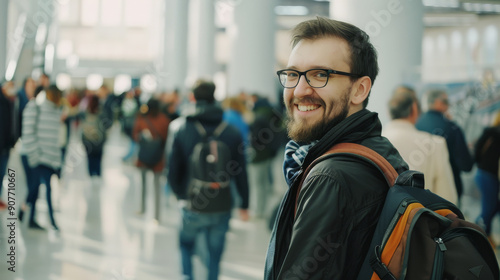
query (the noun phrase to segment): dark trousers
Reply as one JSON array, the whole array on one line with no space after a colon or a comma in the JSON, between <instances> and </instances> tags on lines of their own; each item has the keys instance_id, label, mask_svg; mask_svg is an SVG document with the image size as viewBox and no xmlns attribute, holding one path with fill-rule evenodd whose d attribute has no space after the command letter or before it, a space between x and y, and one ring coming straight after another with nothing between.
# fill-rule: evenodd
<instances>
[{"instance_id":1,"label":"dark trousers","mask_svg":"<svg viewBox=\"0 0 500 280\"><path fill-rule=\"evenodd\" d=\"M92 155L88 155L88 171L90 176L101 176L102 162L102 153L98 154Z\"/></svg>"},{"instance_id":2,"label":"dark trousers","mask_svg":"<svg viewBox=\"0 0 500 280\"><path fill-rule=\"evenodd\" d=\"M53 226L57 226L54 217L52 204L51 193L51 185L50 180L53 174L57 173L56 172L55 170L49 167L42 165L39 166L35 168L34 168L36 175L39 179L39 184L44 184L46 187L46 196L49 214L50 219ZM36 197L32 203L30 221L34 220L35 211ZM38 196L38 191L36 195Z\"/></svg>"},{"instance_id":3,"label":"dark trousers","mask_svg":"<svg viewBox=\"0 0 500 280\"><path fill-rule=\"evenodd\" d=\"M3 178L6 173L8 160L9 160L9 152L2 153L0 153L0 198L2 194L2 186Z\"/></svg>"},{"instance_id":4,"label":"dark trousers","mask_svg":"<svg viewBox=\"0 0 500 280\"><path fill-rule=\"evenodd\" d=\"M39 189L39 179L36 174L34 169L30 167L28 163L28 159L26 155L22 155L21 157L22 165L23 165L26 177L27 186L28 192L26 199L26 204L31 205L29 206L33 207L33 203L35 203L38 197Z\"/></svg>"}]
</instances>

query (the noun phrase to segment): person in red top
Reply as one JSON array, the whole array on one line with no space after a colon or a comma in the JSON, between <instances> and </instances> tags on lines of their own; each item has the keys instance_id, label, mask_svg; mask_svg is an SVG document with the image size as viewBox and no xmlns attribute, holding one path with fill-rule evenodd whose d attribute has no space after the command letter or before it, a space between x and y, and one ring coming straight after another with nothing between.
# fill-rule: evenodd
<instances>
[{"instance_id":1,"label":"person in red top","mask_svg":"<svg viewBox=\"0 0 500 280\"><path fill-rule=\"evenodd\" d=\"M153 98L148 101L147 105L141 107L141 113L137 118L134 126L132 135L135 141L139 142L140 138L147 134L154 138L161 138L164 144L167 137L170 120L162 113L160 113L160 104L158 100ZM146 179L147 171L149 170L153 171L154 175L155 201L155 218L156 222L159 222L160 214L160 200L161 196L160 187L160 176L165 164L165 159L163 156L155 165L150 166L138 159L136 162L136 166L141 169L142 183L142 194L140 215L145 212L146 188ZM162 155L164 155L164 151L160 151Z\"/></svg>"}]
</instances>

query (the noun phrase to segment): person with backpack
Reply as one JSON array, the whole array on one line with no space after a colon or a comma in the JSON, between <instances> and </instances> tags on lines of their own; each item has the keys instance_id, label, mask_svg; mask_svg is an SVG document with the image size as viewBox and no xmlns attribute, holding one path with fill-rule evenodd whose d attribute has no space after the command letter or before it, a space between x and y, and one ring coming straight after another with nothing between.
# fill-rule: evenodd
<instances>
[{"instance_id":1,"label":"person with backpack","mask_svg":"<svg viewBox=\"0 0 500 280\"><path fill-rule=\"evenodd\" d=\"M195 251L197 238L201 233L206 241L208 256L206 262L208 270L208 279L213 280L218 279L220 263L224 249L226 232L228 231L232 208L230 181L234 180L237 191L241 199L240 212L241 220L248 220L248 212L249 196L245 154L240 148L243 144L243 139L237 128L223 122L223 109L215 103L214 93L215 89L215 83L208 81L198 80L194 86L191 97L192 105L178 118L171 123L167 142L168 160L167 179L178 200L181 211L181 222L179 236L183 279L193 279L192 257Z\"/></svg>"},{"instance_id":2,"label":"person with backpack","mask_svg":"<svg viewBox=\"0 0 500 280\"><path fill-rule=\"evenodd\" d=\"M284 127L282 125L281 116L276 113L276 109L270 103L267 98L255 94L251 96L254 104L252 110L254 117L250 125L249 170L249 179L252 193L256 199L252 199L254 212L257 218L268 218L269 206L270 198L274 191L273 167L277 152L281 148L284 143L282 135L284 131Z\"/></svg>"},{"instance_id":3,"label":"person with backpack","mask_svg":"<svg viewBox=\"0 0 500 280\"><path fill-rule=\"evenodd\" d=\"M137 118L132 133L134 141L139 143L139 153L136 165L141 171L142 194L141 199L141 207L140 214L145 213L146 193L147 186L146 183L146 175L149 170L153 172L154 176L155 202L155 219L158 223L160 219L160 200L161 196L160 187L160 176L165 164L164 151L170 120L164 114L160 112L160 102L155 98L151 98L146 105L141 107L141 114Z\"/></svg>"},{"instance_id":4,"label":"person with backpack","mask_svg":"<svg viewBox=\"0 0 500 280\"><path fill-rule=\"evenodd\" d=\"M82 136L82 144L83 144L87 155L88 169L89 176L94 176L101 177L102 171L102 161L104 144L105 144L107 136L107 130L112 126L112 120L109 119L107 114L103 110L102 106L100 106L99 97L94 94L89 96L88 104L86 110L78 115L81 122Z\"/></svg>"},{"instance_id":5,"label":"person with backpack","mask_svg":"<svg viewBox=\"0 0 500 280\"><path fill-rule=\"evenodd\" d=\"M382 126L377 114L366 109L370 92L378 72L377 54L366 33L354 25L322 17L318 17L298 24L292 31L292 49L286 69L277 71L279 80L284 89L283 96L287 111L287 131L291 140L286 144L284 166L285 178L290 187L282 200L269 245L265 266L264 279L356 279L368 250L388 189L388 185L381 171L361 158L350 155L338 155L326 157L312 168L304 179L300 176L310 164L338 143L356 143L375 151L386 159L398 173L408 170L408 166L391 143L381 135ZM299 183L303 179L302 184L299 191Z\"/></svg>"}]
</instances>

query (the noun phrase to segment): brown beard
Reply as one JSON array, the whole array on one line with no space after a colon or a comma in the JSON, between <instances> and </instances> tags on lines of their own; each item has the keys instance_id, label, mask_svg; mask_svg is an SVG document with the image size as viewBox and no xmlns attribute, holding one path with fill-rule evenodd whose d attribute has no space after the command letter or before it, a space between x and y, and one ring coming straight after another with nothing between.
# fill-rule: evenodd
<instances>
[{"instance_id":1,"label":"brown beard","mask_svg":"<svg viewBox=\"0 0 500 280\"><path fill-rule=\"evenodd\" d=\"M350 88L344 92L338 104L339 108L334 108L340 110L337 115L330 119L324 118L316 123L309 123L301 119L299 120L294 119L290 110L287 111L287 117L286 121L288 134L291 139L297 142L302 143L308 143L317 140L321 139L322 137L327 131L335 126L346 118L348 114L349 110L349 93L351 89ZM293 100L289 103L289 108L292 108L293 104Z\"/></svg>"}]
</instances>

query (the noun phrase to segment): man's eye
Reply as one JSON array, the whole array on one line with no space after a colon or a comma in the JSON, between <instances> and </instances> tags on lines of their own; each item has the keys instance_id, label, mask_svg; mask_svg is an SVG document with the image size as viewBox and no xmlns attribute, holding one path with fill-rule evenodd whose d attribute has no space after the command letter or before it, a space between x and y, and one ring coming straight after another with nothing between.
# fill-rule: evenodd
<instances>
[{"instance_id":1,"label":"man's eye","mask_svg":"<svg viewBox=\"0 0 500 280\"><path fill-rule=\"evenodd\" d=\"M291 78L295 78L298 77L298 73L294 72L287 72L286 75L287 73L287 77Z\"/></svg>"},{"instance_id":2,"label":"man's eye","mask_svg":"<svg viewBox=\"0 0 500 280\"><path fill-rule=\"evenodd\" d=\"M328 73L324 71L320 71L313 73L313 76L316 78L326 78L328 77Z\"/></svg>"}]
</instances>

